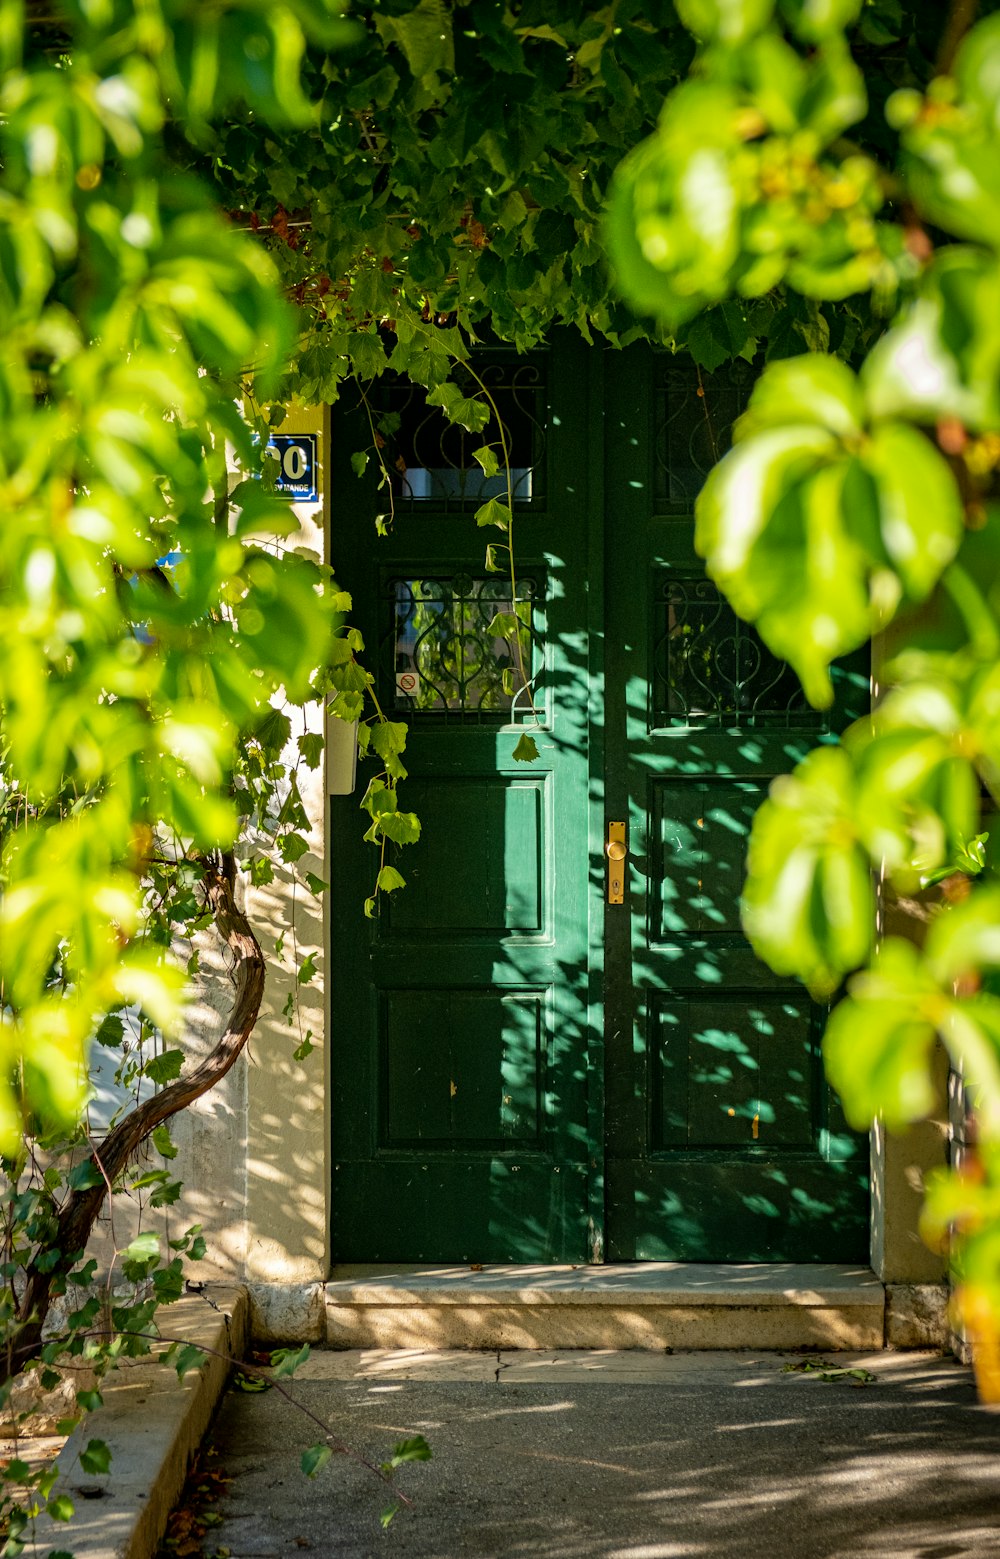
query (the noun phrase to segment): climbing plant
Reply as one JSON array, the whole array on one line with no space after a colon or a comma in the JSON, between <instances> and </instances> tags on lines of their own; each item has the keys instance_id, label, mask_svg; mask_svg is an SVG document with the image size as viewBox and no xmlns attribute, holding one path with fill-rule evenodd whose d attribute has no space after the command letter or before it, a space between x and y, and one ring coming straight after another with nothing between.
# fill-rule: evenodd
<instances>
[{"instance_id":1,"label":"climbing plant","mask_svg":"<svg viewBox=\"0 0 1000 1559\"><path fill-rule=\"evenodd\" d=\"M836 745L821 747L772 788L752 831L742 920L752 943L774 970L798 975L820 999L847 985L826 1032L825 1062L853 1123L904 1127L936 1108L932 1056L940 1041L967 1093L978 1131L976 1150L930 1183L923 1225L932 1242L954 1234L958 1314L977 1338L997 1390L995 1343L1000 1306L1000 894L994 867L993 813L999 793L1000 518L995 477L1000 456L1000 334L997 330L1000 19L959 0L938 16L938 52L928 81L913 71L914 49L897 54L896 90L873 101L850 44L874 25L891 26L901 7L801 0L678 0L678 11L699 44L690 78L666 98L657 130L621 164L610 206L611 247L626 295L671 331L711 309L729 319L752 315L760 296L778 285L814 303L865 295L876 323L857 352L812 351L766 365L727 456L713 469L696 504L696 542L711 576L774 652L794 665L814 706L831 702L831 662L875 636L878 706ZM878 891L916 908L915 936L873 939Z\"/></svg>"},{"instance_id":2,"label":"climbing plant","mask_svg":"<svg viewBox=\"0 0 1000 1559\"><path fill-rule=\"evenodd\" d=\"M294 320L272 263L252 236L236 231L199 182L166 154L164 125L205 144L214 119L238 105L272 127L304 123L313 113L298 80L306 39L330 48L350 37L335 9L316 0L236 1L209 11L187 0L67 0L53 5L0 0L0 492L0 882L0 1272L1 1404L9 1413L13 1377L34 1362L46 1388L67 1356L92 1375L77 1391L74 1418L100 1403L100 1376L119 1356L150 1352L156 1307L182 1292L182 1263L205 1249L197 1226L168 1242L144 1226L121 1239L105 1274L84 1253L96 1216L110 1193L157 1210L178 1200L169 1119L228 1071L252 1032L263 993L264 957L241 906L240 876L263 877L269 853L295 870L307 847L298 771L320 763L320 738L301 728L301 709L326 685L343 602L320 565L295 551L290 507L271 490L263 459L268 430L252 409L272 394L294 339ZM183 988L198 964L192 936L212 928L233 974L232 1004L213 1052L185 1070ZM73 1502L16 1458L0 1474L3 1553L21 1553L37 1510L68 1520ZM88 1132L89 1060L95 1042L113 1059L125 1104L99 1139ZM107 1471L107 1448L93 1440L80 1460L89 1474ZM198 1363L197 1349L176 1354L181 1372ZM302 873L304 892L323 888Z\"/></svg>"},{"instance_id":3,"label":"climbing plant","mask_svg":"<svg viewBox=\"0 0 1000 1559\"><path fill-rule=\"evenodd\" d=\"M995 786L991 656L995 657L992 474L997 457L993 18L968 33L972 7L925 0L654 0L357 4L348 23L318 0L234 0L209 10L193 0L0 0L0 302L5 328L0 429L0 679L4 901L0 1141L11 1188L4 1248L9 1369L37 1355L48 1298L94 1279L78 1256L95 1210L147 1138L162 1157L133 1177L161 1204L174 1197L167 1116L234 1059L256 1016L263 961L234 889L240 874L264 883L272 857L297 870L308 845L296 769L320 762L319 736L295 723L308 699L326 694L381 764L366 794L378 891L398 887L392 851L419 831L399 801L406 727L377 710L346 597L290 545L287 507L269 491L262 452L288 401L361 397L387 372L407 375L453 421L484 437L490 408L454 374L487 333L527 348L561 325L616 346L645 335L709 372L734 355L768 363L735 451L708 482L698 521L711 572L822 703L831 659L892 619L884 681L895 686L876 717L776 789L755 831L746 923L760 950L823 994L864 965L828 1043L834 1075L858 1121L877 1108L899 1123L927 1108L926 1051L938 1031L979 1093L982 1179L942 1182L929 1221L966 1225L966 1314L999 1299L992 995L972 988L994 955L989 883L932 928L923 952L891 945L868 967L872 862L904 893L937 876L956 898L988 858L978 785ZM181 970L170 950L209 916L236 955L240 989L222 1048L203 1077L182 1075ZM161 1091L118 1124L99 1155L78 1124L94 1034ZM482 505L497 571L511 574L511 612L495 628L521 656L511 493ZM179 1264L147 1239L124 1258L138 1298L176 1291ZM610 216L615 262L640 318L609 291L602 215L616 166L657 124L659 131L623 164ZM356 463L362 480L386 479L385 435L374 422ZM30 1172L58 1144L76 1153L49 1181ZM89 1297L70 1311L80 1348L95 1325ZM479 457L487 477L508 463L487 438Z\"/></svg>"}]
</instances>

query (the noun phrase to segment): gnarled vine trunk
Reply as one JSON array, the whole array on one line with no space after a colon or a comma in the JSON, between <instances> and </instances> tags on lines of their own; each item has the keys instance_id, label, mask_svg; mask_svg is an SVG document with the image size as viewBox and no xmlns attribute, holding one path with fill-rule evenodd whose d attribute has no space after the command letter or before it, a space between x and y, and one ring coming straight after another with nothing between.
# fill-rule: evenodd
<instances>
[{"instance_id":1,"label":"gnarled vine trunk","mask_svg":"<svg viewBox=\"0 0 1000 1559\"><path fill-rule=\"evenodd\" d=\"M71 1192L58 1216L56 1233L46 1252L57 1249L61 1255L51 1270L41 1271L35 1261L26 1268L26 1283L18 1308L19 1329L10 1356L11 1373L16 1375L37 1356L55 1280L70 1271L84 1251L108 1191L155 1128L210 1090L230 1070L249 1039L258 1018L264 990L266 960L246 917L235 902L233 859L226 856L220 865L206 867L205 894L220 936L233 957L234 998L222 1035L213 1050L200 1064L138 1106L113 1128L91 1157L103 1178L100 1184Z\"/></svg>"}]
</instances>

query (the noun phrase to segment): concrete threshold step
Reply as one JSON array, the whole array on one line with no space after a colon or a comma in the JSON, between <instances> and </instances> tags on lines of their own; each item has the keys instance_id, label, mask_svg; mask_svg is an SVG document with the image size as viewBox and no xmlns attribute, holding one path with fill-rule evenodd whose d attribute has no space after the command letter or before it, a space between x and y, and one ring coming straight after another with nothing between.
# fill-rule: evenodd
<instances>
[{"instance_id":1,"label":"concrete threshold step","mask_svg":"<svg viewBox=\"0 0 1000 1559\"><path fill-rule=\"evenodd\" d=\"M803 1348L867 1350L883 1347L885 1290L870 1269L829 1264L699 1264L653 1262L602 1266L488 1266L478 1269L455 1266L338 1266L326 1286L327 1344L333 1348L508 1349L774 1349Z\"/></svg>"}]
</instances>

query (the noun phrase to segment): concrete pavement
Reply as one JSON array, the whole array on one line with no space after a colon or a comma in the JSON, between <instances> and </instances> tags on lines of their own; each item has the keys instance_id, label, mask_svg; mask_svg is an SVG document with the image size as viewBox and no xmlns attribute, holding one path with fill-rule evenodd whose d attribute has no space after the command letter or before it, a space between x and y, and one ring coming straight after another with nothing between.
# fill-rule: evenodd
<instances>
[{"instance_id":1,"label":"concrete pavement","mask_svg":"<svg viewBox=\"0 0 1000 1559\"><path fill-rule=\"evenodd\" d=\"M406 1435L425 1434L435 1459L402 1468L398 1483L414 1501L383 1534L378 1518L388 1496L369 1471L339 1454L311 1481L301 1476L298 1457L320 1432L276 1392L227 1395L210 1437L232 1482L205 1551L252 1559L306 1552L342 1559L725 1559L1000 1559L1000 1411L978 1406L970 1370L928 1353L830 1354L835 1370L871 1373L869 1385L846 1372L825 1383L816 1372L784 1368L817 1356L767 1353L432 1353L368 1351L315 1353L289 1387L342 1440L378 1463Z\"/></svg>"}]
</instances>

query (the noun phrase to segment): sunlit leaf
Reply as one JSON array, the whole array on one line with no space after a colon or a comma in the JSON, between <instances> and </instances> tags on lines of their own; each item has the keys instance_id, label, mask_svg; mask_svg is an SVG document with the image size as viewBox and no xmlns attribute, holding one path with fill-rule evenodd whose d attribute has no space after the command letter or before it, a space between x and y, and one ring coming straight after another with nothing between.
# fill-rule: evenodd
<instances>
[{"instance_id":1,"label":"sunlit leaf","mask_svg":"<svg viewBox=\"0 0 1000 1559\"><path fill-rule=\"evenodd\" d=\"M306 1450L302 1455L300 1462L302 1472L308 1477L315 1477L318 1473L330 1460L333 1453L331 1447L323 1442L319 1442Z\"/></svg>"}]
</instances>

